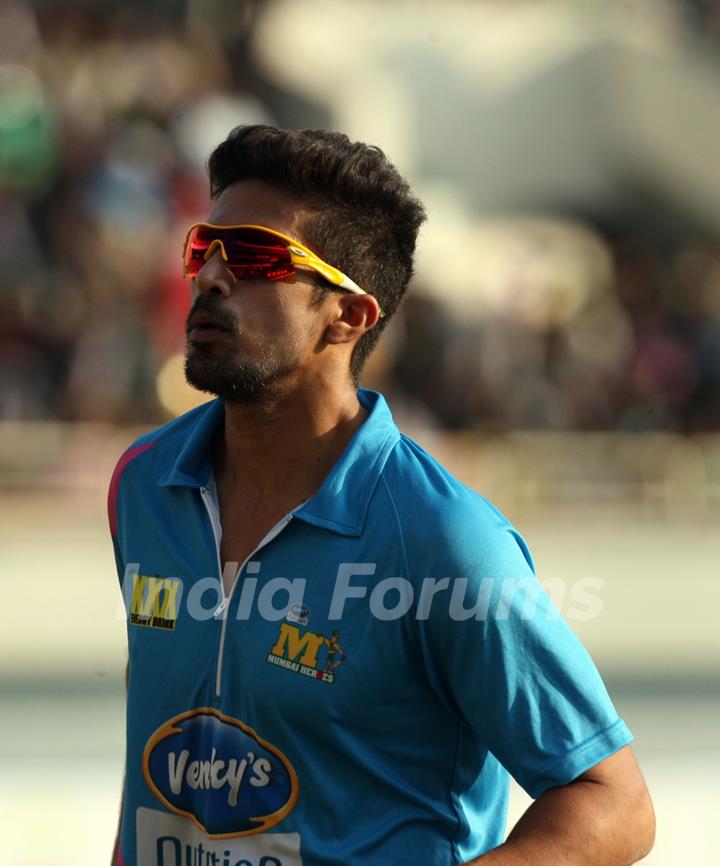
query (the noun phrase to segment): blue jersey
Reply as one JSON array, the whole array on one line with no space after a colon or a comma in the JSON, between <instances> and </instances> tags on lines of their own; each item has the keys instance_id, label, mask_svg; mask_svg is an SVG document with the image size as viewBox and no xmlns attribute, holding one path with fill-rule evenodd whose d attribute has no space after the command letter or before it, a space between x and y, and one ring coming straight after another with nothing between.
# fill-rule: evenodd
<instances>
[{"instance_id":1,"label":"blue jersey","mask_svg":"<svg viewBox=\"0 0 720 866\"><path fill-rule=\"evenodd\" d=\"M125 866L411 866L450 866L477 856L503 841L509 772L533 798L551 787L567 783L632 740L616 713L591 659L541 590L524 540L492 505L456 480L414 442L400 435L382 396L362 389L358 395L369 414L316 494L277 525L238 570L228 595L223 590L219 559L220 521L213 487L212 440L223 420L224 402L214 400L138 440L120 460L110 487L109 516L127 611L130 670L127 717L127 768L120 851Z\"/></svg>"}]
</instances>

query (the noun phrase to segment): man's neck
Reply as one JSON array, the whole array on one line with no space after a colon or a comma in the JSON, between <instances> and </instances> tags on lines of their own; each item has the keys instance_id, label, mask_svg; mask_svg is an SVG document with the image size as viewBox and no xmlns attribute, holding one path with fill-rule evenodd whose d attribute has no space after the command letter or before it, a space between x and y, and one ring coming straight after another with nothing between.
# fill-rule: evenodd
<instances>
[{"instance_id":1,"label":"man's neck","mask_svg":"<svg viewBox=\"0 0 720 866\"><path fill-rule=\"evenodd\" d=\"M246 406L226 401L224 427L215 444L215 473L218 484L243 491L259 503L268 503L278 498L302 501L310 496L318 489L354 433L368 415L359 402L355 388L340 389L321 394L297 394L276 400L270 406Z\"/></svg>"}]
</instances>

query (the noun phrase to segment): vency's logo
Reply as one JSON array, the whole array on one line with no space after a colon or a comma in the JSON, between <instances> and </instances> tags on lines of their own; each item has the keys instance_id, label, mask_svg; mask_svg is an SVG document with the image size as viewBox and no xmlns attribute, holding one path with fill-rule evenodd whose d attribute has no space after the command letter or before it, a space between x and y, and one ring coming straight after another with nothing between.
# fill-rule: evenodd
<instances>
[{"instance_id":1,"label":"vency's logo","mask_svg":"<svg viewBox=\"0 0 720 866\"><path fill-rule=\"evenodd\" d=\"M181 582L178 578L140 575L133 574L132 594L130 601L130 623L134 625L170 630L174 630L177 618L178 596Z\"/></svg>"},{"instance_id":2,"label":"vency's logo","mask_svg":"<svg viewBox=\"0 0 720 866\"><path fill-rule=\"evenodd\" d=\"M295 770L281 751L258 736L253 729L213 708L198 708L175 717L164 724L150 737L143 753L143 771L146 782L157 798L172 812L188 817L211 838L229 838L262 833L282 821L294 807L298 796L298 782Z\"/></svg>"},{"instance_id":3,"label":"vency's logo","mask_svg":"<svg viewBox=\"0 0 720 866\"><path fill-rule=\"evenodd\" d=\"M297 625L283 622L280 627L278 636L266 659L267 662L326 683L334 683L336 670L346 657L340 644L340 633L335 629L329 637L309 631L301 631Z\"/></svg>"}]
</instances>

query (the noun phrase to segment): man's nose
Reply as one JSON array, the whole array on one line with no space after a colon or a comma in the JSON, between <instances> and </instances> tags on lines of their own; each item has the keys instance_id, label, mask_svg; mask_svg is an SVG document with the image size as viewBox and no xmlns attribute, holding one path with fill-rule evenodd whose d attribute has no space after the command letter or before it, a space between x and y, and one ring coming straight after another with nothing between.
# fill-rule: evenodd
<instances>
[{"instance_id":1,"label":"man's nose","mask_svg":"<svg viewBox=\"0 0 720 866\"><path fill-rule=\"evenodd\" d=\"M212 294L219 294L226 297L230 295L233 277L226 264L221 245L218 243L210 248L208 256L195 278L195 283L198 293L205 295Z\"/></svg>"}]
</instances>

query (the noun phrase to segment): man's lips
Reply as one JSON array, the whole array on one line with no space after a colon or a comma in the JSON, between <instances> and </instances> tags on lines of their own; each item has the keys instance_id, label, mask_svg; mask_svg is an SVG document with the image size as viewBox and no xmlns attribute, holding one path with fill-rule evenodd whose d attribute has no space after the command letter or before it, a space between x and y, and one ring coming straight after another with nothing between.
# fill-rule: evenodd
<instances>
[{"instance_id":1,"label":"man's lips","mask_svg":"<svg viewBox=\"0 0 720 866\"><path fill-rule=\"evenodd\" d=\"M188 334L190 341L195 342L206 342L214 340L231 333L231 328L220 321L211 314L205 311L199 311L191 316L189 323Z\"/></svg>"}]
</instances>

